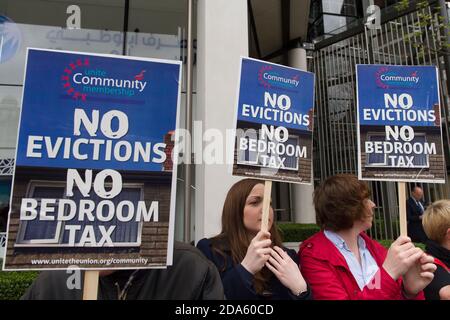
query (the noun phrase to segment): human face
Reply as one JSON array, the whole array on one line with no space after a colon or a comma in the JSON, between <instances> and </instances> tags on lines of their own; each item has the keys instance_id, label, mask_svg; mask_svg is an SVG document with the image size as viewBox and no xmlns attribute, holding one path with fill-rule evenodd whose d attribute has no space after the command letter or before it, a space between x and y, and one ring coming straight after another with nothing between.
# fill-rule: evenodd
<instances>
[{"instance_id":1,"label":"human face","mask_svg":"<svg viewBox=\"0 0 450 320\"><path fill-rule=\"evenodd\" d=\"M414 198L418 201L422 199L423 197L423 191L420 187L416 187L413 193L412 194Z\"/></svg>"},{"instance_id":2,"label":"human face","mask_svg":"<svg viewBox=\"0 0 450 320\"><path fill-rule=\"evenodd\" d=\"M372 226L373 219L374 215L374 211L373 210L376 206L374 202L370 199L365 199L364 201L365 213L364 217L359 221L358 226L361 231L365 231L371 228Z\"/></svg>"},{"instance_id":3,"label":"human face","mask_svg":"<svg viewBox=\"0 0 450 320\"><path fill-rule=\"evenodd\" d=\"M250 234L255 235L260 231L261 227L262 215L263 208L264 184L256 184L251 191L246 200L243 215L243 222L245 227ZM270 205L268 229L270 230L273 222L273 209Z\"/></svg>"}]
</instances>

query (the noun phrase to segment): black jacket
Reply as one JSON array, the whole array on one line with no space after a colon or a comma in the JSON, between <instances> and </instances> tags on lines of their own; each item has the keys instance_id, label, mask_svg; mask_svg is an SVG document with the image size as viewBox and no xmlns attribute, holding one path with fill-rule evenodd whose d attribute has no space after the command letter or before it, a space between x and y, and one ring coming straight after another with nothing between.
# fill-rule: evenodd
<instances>
[{"instance_id":1,"label":"black jacket","mask_svg":"<svg viewBox=\"0 0 450 320\"><path fill-rule=\"evenodd\" d=\"M428 239L425 233L422 225L422 221L420 218L424 212L420 206L416 202L411 196L407 201L407 211L408 231L408 235L412 240L414 242L420 242L425 243Z\"/></svg>"},{"instance_id":2,"label":"black jacket","mask_svg":"<svg viewBox=\"0 0 450 320\"><path fill-rule=\"evenodd\" d=\"M450 285L450 273L443 266L436 264L437 268L434 274L434 277L432 281L424 290L426 300L440 300L439 293L440 289L445 286ZM443 263L445 264L447 268L450 268L450 251L431 240L427 240L426 252L435 258L439 259Z\"/></svg>"},{"instance_id":3,"label":"black jacket","mask_svg":"<svg viewBox=\"0 0 450 320\"><path fill-rule=\"evenodd\" d=\"M174 242L173 265L164 269L117 270L109 276L99 277L98 300L117 300L121 292L129 300L201 300L205 299L216 300L224 298L223 287L217 270L213 264L207 259L192 245ZM64 271L43 271L33 283L21 299L46 300L77 300L82 299L82 288L69 290L66 283L70 275ZM133 273L133 278L130 285L122 292ZM83 271L81 277L83 283L84 275Z\"/></svg>"},{"instance_id":4,"label":"black jacket","mask_svg":"<svg viewBox=\"0 0 450 320\"><path fill-rule=\"evenodd\" d=\"M249 272L240 264L234 264L231 257L231 254L227 255L225 262L223 257L213 253L210 239L203 239L198 242L197 246L205 255L209 259L216 265L220 271L226 263L226 269L220 272L224 288L226 298L230 300L261 300L265 299L282 300L308 300L312 298L310 289L298 296L293 295L290 290L281 283L276 276L272 276L269 284L271 293L270 296L265 296L257 294L253 286L253 275ZM283 248L294 261L298 266L298 256L294 250Z\"/></svg>"}]
</instances>

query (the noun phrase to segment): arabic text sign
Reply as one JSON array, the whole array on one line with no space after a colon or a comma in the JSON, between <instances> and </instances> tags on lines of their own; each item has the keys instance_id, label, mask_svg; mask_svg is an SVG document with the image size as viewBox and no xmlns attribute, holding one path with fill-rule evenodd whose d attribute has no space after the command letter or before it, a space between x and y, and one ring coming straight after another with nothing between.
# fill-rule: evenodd
<instances>
[{"instance_id":1,"label":"arabic text sign","mask_svg":"<svg viewBox=\"0 0 450 320\"><path fill-rule=\"evenodd\" d=\"M171 264L171 245L173 237L174 181L177 174L172 172L172 162L166 154L176 124L181 66L179 62L66 52L28 49L22 109L19 132L10 219L8 248L13 252L5 258L5 266L9 269L50 269L67 267L74 264L84 268L146 268Z\"/></svg>"},{"instance_id":2,"label":"arabic text sign","mask_svg":"<svg viewBox=\"0 0 450 320\"><path fill-rule=\"evenodd\" d=\"M312 160L312 138L314 95L314 74L300 70L253 59L241 58L241 68L237 107L237 119L236 123L237 135L235 146L235 159L232 174L257 178L310 184L312 180L311 172Z\"/></svg>"},{"instance_id":3,"label":"arabic text sign","mask_svg":"<svg viewBox=\"0 0 450 320\"><path fill-rule=\"evenodd\" d=\"M357 65L358 105L358 140L359 178L367 180L445 182L445 173L441 126L438 73L436 67L431 66Z\"/></svg>"},{"instance_id":4,"label":"arabic text sign","mask_svg":"<svg viewBox=\"0 0 450 320\"><path fill-rule=\"evenodd\" d=\"M32 47L49 49L122 55L124 44L127 56L147 57L174 60L182 60L181 50L185 45L184 41L180 39L179 35L155 34L136 32L128 32L125 39L123 32L107 30L83 29L63 29L58 27L22 24L10 21L2 24L2 17L0 14L0 38L4 38L0 63L0 81L3 83L22 84L27 47Z\"/></svg>"}]
</instances>

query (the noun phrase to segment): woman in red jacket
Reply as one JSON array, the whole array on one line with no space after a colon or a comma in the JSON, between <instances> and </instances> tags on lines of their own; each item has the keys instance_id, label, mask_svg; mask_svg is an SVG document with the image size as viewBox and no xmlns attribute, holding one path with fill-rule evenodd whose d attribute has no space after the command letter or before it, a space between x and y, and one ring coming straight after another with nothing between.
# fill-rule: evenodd
<instances>
[{"instance_id":1,"label":"woman in red jacket","mask_svg":"<svg viewBox=\"0 0 450 320\"><path fill-rule=\"evenodd\" d=\"M372 226L374 204L369 198L370 193L366 184L358 180L354 175L343 175L332 176L322 183L314 192L314 203L317 219L322 230L302 243L299 253L301 271L305 279L311 288L314 299L349 299L353 300L364 299L423 299L423 290L431 281L436 267L433 262L433 258L428 256L419 248L415 247L410 238L402 236L397 239L388 250L367 236L364 232Z\"/></svg>"}]
</instances>

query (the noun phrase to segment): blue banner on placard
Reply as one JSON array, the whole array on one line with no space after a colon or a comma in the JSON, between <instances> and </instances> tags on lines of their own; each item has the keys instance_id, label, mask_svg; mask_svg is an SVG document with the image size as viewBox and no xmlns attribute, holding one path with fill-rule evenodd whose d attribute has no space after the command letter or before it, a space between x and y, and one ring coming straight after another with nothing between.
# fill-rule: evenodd
<instances>
[{"instance_id":1,"label":"blue banner on placard","mask_svg":"<svg viewBox=\"0 0 450 320\"><path fill-rule=\"evenodd\" d=\"M238 106L238 120L277 126L283 126L288 128L307 131L311 131L310 125L314 103L314 74L296 69L255 60L242 58L241 77Z\"/></svg>"},{"instance_id":2,"label":"blue banner on placard","mask_svg":"<svg viewBox=\"0 0 450 320\"><path fill-rule=\"evenodd\" d=\"M434 109L439 103L437 75L435 66L402 66L380 65L358 65L358 82L360 125L400 125L423 126L434 126L436 118L434 114Z\"/></svg>"},{"instance_id":3,"label":"blue banner on placard","mask_svg":"<svg viewBox=\"0 0 450 320\"><path fill-rule=\"evenodd\" d=\"M238 89L238 94L236 124L237 134L235 148L236 155L233 170L234 175L288 182L311 184L312 180L311 168L312 164L312 136L314 105L314 74L297 69L250 58L241 58L240 82Z\"/></svg>"},{"instance_id":4,"label":"blue banner on placard","mask_svg":"<svg viewBox=\"0 0 450 320\"><path fill-rule=\"evenodd\" d=\"M172 161L180 92L181 61L173 61L28 48L17 152L17 160L15 165L9 216L8 253L5 257L4 268L10 270L65 269L73 264L85 269L148 268L172 265L177 167ZM150 250L158 246L164 250Z\"/></svg>"},{"instance_id":5,"label":"blue banner on placard","mask_svg":"<svg viewBox=\"0 0 450 320\"><path fill-rule=\"evenodd\" d=\"M127 58L30 49L28 53L16 166L68 168L111 169L149 171L161 171L165 160L163 138L171 131L175 129L178 97L180 64Z\"/></svg>"},{"instance_id":6,"label":"blue banner on placard","mask_svg":"<svg viewBox=\"0 0 450 320\"><path fill-rule=\"evenodd\" d=\"M358 127L358 147L359 175L360 179L411 182L445 182L445 163L442 140L438 73L435 66L362 65L357 65Z\"/></svg>"}]
</instances>

